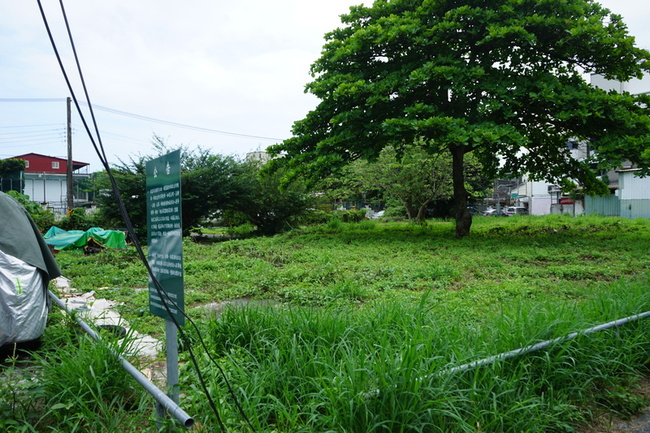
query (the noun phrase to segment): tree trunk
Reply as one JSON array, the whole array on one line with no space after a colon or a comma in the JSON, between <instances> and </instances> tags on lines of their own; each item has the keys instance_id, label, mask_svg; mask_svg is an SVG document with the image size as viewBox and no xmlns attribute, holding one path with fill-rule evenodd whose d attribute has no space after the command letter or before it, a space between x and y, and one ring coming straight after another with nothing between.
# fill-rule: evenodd
<instances>
[{"instance_id":1,"label":"tree trunk","mask_svg":"<svg viewBox=\"0 0 650 433\"><path fill-rule=\"evenodd\" d=\"M423 223L426 219L427 208L428 202L419 207L416 219L418 223Z\"/></svg>"},{"instance_id":2,"label":"tree trunk","mask_svg":"<svg viewBox=\"0 0 650 433\"><path fill-rule=\"evenodd\" d=\"M416 218L417 214L417 212L414 206L409 202L404 202L404 206L407 214L408 219L412 221Z\"/></svg>"},{"instance_id":3,"label":"tree trunk","mask_svg":"<svg viewBox=\"0 0 650 433\"><path fill-rule=\"evenodd\" d=\"M455 208L456 230L456 237L461 238L469 235L472 222L472 218L467 208L467 193L464 181L464 159L465 149L461 146L450 146L453 160L452 167L453 184Z\"/></svg>"}]
</instances>

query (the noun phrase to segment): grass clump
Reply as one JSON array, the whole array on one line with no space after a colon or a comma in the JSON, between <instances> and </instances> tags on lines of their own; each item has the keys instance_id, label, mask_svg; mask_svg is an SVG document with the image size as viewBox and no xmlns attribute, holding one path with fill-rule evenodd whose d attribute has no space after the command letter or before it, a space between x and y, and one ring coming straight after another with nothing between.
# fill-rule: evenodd
<instances>
[{"instance_id":1,"label":"grass clump","mask_svg":"<svg viewBox=\"0 0 650 433\"><path fill-rule=\"evenodd\" d=\"M621 414L637 410L639 401L628 389L648 362L650 322L637 322L618 330L594 334L557 344L544 351L455 374L444 373L451 367L535 343L650 308L650 298L642 285L622 286L612 292L595 295L580 303L549 305L542 304L513 306L496 315L472 322L450 321L432 307L426 294L418 303L379 301L361 308L345 307L314 308L301 306L249 307L229 310L221 319L204 322L204 332L213 356L218 357L246 412L251 414L259 431L334 431L357 432L392 431L415 432L467 432L572 431L602 405ZM207 362L203 367L212 374L213 393L227 396L226 385ZM239 419L231 399L223 398L219 407L227 419ZM201 399L191 400L192 406L201 406ZM208 426L215 421L207 418L201 421ZM238 420L231 428L239 428Z\"/></svg>"},{"instance_id":2,"label":"grass clump","mask_svg":"<svg viewBox=\"0 0 650 433\"><path fill-rule=\"evenodd\" d=\"M27 365L12 364L9 370L0 371L4 378L0 379L0 388L11 388L13 398L23 402L8 408L4 392L0 393L0 407L3 415L0 424L4 431L29 432L53 431L68 432L135 432L151 430L153 417L153 401L125 371L120 364L117 355L126 352L128 343L107 342L96 342L76 328L71 319L64 316L57 310L51 314L49 325L42 339L44 345L37 353L33 353ZM24 374L21 380L4 381L8 375L16 374L17 370Z\"/></svg>"},{"instance_id":3,"label":"grass clump","mask_svg":"<svg viewBox=\"0 0 650 433\"><path fill-rule=\"evenodd\" d=\"M445 374L450 368L650 309L647 289L650 282L650 221L589 217L475 218L472 237L455 240L452 222L432 221L419 225L370 221L357 223L334 220L271 237L230 240L211 244L184 242L186 311L198 321L212 357L217 359L256 431L309 432L477 432L576 431L578 425L604 409L625 417L639 409L642 400L633 392L636 379L650 366L647 320L629 324L617 331L607 331L567 341L540 352L464 372ZM149 333L146 294L146 274L129 249L91 257L63 251L57 257L65 275L85 291L107 286L102 295L124 304L121 311L130 322L139 317ZM249 430L227 390L225 379L204 352L198 356L224 421L233 432ZM182 364L182 406L209 432L216 425L189 364ZM263 306L228 309L218 321L200 305L239 298L262 300ZM131 396L125 400L145 421L151 415ZM70 404L64 397L51 405ZM199 337L188 327L193 342ZM100 405L93 412L104 413Z\"/></svg>"}]
</instances>

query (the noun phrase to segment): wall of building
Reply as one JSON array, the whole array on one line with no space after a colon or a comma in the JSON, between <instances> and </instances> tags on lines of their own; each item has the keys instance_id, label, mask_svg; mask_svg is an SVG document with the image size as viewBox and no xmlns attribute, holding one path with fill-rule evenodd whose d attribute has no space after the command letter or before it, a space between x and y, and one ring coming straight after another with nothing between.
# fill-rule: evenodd
<instances>
[{"instance_id":1,"label":"wall of building","mask_svg":"<svg viewBox=\"0 0 650 433\"><path fill-rule=\"evenodd\" d=\"M613 90L619 92L627 92L634 94L648 93L650 88L650 75L646 75L641 79L634 79L627 82L622 82L614 80L607 80L602 75L592 74L590 80L591 84L606 91Z\"/></svg>"},{"instance_id":2,"label":"wall of building","mask_svg":"<svg viewBox=\"0 0 650 433\"><path fill-rule=\"evenodd\" d=\"M29 196L31 201L40 203L59 202L65 202L66 198L66 189L67 191L66 177L61 175L46 174L42 174L39 176L31 176L25 175L25 183L24 194Z\"/></svg>"},{"instance_id":3,"label":"wall of building","mask_svg":"<svg viewBox=\"0 0 650 433\"><path fill-rule=\"evenodd\" d=\"M551 198L548 196L544 197L532 197L529 206L529 215L545 215L550 214L551 210Z\"/></svg>"},{"instance_id":4,"label":"wall of building","mask_svg":"<svg viewBox=\"0 0 650 433\"><path fill-rule=\"evenodd\" d=\"M625 218L650 218L650 177L646 177L642 178L635 175L635 171L621 171L619 175L620 207L620 215Z\"/></svg>"},{"instance_id":5,"label":"wall of building","mask_svg":"<svg viewBox=\"0 0 650 433\"><path fill-rule=\"evenodd\" d=\"M23 158L23 159L28 160L29 164L25 171L33 173L34 172L41 172L56 173L65 174L67 171L67 161L65 160L54 159L50 157L37 155L30 155ZM53 168L53 162L59 166L57 168Z\"/></svg>"},{"instance_id":6,"label":"wall of building","mask_svg":"<svg viewBox=\"0 0 650 433\"><path fill-rule=\"evenodd\" d=\"M46 204L51 208L58 212L65 212L67 205L67 176L63 175L42 173L24 173L24 187L23 194L27 195L30 200L42 204ZM76 182L89 178L89 175L77 175L72 176L75 180L74 195L75 203L84 202L88 202L88 193L81 191Z\"/></svg>"}]
</instances>

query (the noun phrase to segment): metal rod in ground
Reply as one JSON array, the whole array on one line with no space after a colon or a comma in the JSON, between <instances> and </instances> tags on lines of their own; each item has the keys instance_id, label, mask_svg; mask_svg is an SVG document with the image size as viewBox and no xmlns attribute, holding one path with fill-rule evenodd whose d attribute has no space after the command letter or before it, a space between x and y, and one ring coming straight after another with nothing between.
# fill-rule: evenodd
<instances>
[{"instance_id":1,"label":"metal rod in ground","mask_svg":"<svg viewBox=\"0 0 650 433\"><path fill-rule=\"evenodd\" d=\"M471 362L439 371L438 373L424 376L417 379L421 381L437 377L470 370L479 367L492 364L497 362L545 349L557 343L568 341L572 340L581 335L586 335L605 330L618 327L631 322L650 317L650 311L646 312L602 324L580 331L570 333L564 336L538 343ZM365 398L375 397L379 395L382 390L376 389L365 394Z\"/></svg>"},{"instance_id":2,"label":"metal rod in ground","mask_svg":"<svg viewBox=\"0 0 650 433\"><path fill-rule=\"evenodd\" d=\"M168 395L177 405L179 402L180 395L179 386L178 348L178 330L175 323L170 320L165 320L166 350L167 360L166 364L167 376L167 387ZM166 412L159 403L156 407L157 418L162 421L166 416ZM157 427L158 431L161 431L162 425L161 421L157 421Z\"/></svg>"},{"instance_id":3,"label":"metal rod in ground","mask_svg":"<svg viewBox=\"0 0 650 433\"><path fill-rule=\"evenodd\" d=\"M194 420L182 408L151 382L136 368L121 356L116 354L122 367L156 400L158 404L165 408L170 415L181 423L184 427L189 429L194 426ZM77 324L95 340L100 341L101 339L97 333L87 324L81 319L77 317L76 320ZM69 314L70 312L63 301L62 301L49 290L48 294L58 306Z\"/></svg>"}]
</instances>

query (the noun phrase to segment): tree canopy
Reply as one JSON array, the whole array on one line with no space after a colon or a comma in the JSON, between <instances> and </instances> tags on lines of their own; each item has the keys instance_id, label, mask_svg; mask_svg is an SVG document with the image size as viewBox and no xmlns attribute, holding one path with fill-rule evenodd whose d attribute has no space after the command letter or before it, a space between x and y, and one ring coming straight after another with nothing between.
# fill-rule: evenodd
<instances>
[{"instance_id":1,"label":"tree canopy","mask_svg":"<svg viewBox=\"0 0 650 433\"><path fill-rule=\"evenodd\" d=\"M202 148L191 149L185 146L169 147L159 136L153 135L154 155L139 155L112 167L111 171L120 190L120 194L137 234L141 240L147 237L146 190L146 162L178 148L181 152L182 227L184 235L188 235L191 229L199 226L203 220L221 216L226 212L237 214L239 221L252 223L261 234L273 234L283 230L305 213L311 202L302 182L293 182L279 189L281 173L262 173L261 163L246 160L242 161L234 157L214 154L210 150ZM96 193L96 199L100 206L97 221L108 227L121 227L123 223L106 171L97 174L93 189Z\"/></svg>"},{"instance_id":2,"label":"tree canopy","mask_svg":"<svg viewBox=\"0 0 650 433\"><path fill-rule=\"evenodd\" d=\"M456 204L456 235L468 236L472 221L466 207L467 197L463 175L463 157L470 152L478 158L488 176L524 174L553 181L570 178L579 182L587 191L600 191L603 185L592 168L609 168L628 160L642 167L649 167L650 122L648 116L649 96L605 91L592 86L583 79L585 73L601 73L605 78L623 81L641 77L650 67L650 52L636 47L620 17L591 0L376 0L371 7L355 6L342 18L343 26L327 34L322 56L311 66L313 81L305 88L321 100L317 107L293 125L293 137L269 149L282 157L272 163L289 167L290 172L322 177L356 159L376 159L384 147L391 146L398 152L419 140L431 154L448 150L452 156L454 197ZM565 144L570 140L588 141L593 149L591 161L572 160Z\"/></svg>"},{"instance_id":3,"label":"tree canopy","mask_svg":"<svg viewBox=\"0 0 650 433\"><path fill-rule=\"evenodd\" d=\"M449 202L453 195L451 165L451 156L447 150L433 155L428 153L420 142L402 148L402 154L398 156L396 150L391 146L384 147L376 161L370 162L360 159L349 164L339 173L328 177L314 186L329 200L361 203L365 205L383 202L390 208L401 206L408 219L421 222L430 214L447 217L451 215ZM465 157L465 182L468 193L474 200L485 195L485 190L493 185L482 176L482 167L470 153Z\"/></svg>"},{"instance_id":4,"label":"tree canopy","mask_svg":"<svg viewBox=\"0 0 650 433\"><path fill-rule=\"evenodd\" d=\"M190 229L198 224L200 220L222 209L238 195L242 193L241 186L237 180L237 175L240 171L240 162L231 157L213 154L208 150L200 148L193 150L180 146L181 154L182 208L182 223L184 234L188 234ZM147 162L172 150L160 137L154 136L153 146L156 151L156 155L131 157L129 162L122 162L111 169L119 188L123 201L139 237L146 238L146 180L145 167ZM121 226L122 218L111 190L107 174L103 172L98 174L94 188L97 192L96 199L100 205L100 219L110 226Z\"/></svg>"}]
</instances>

